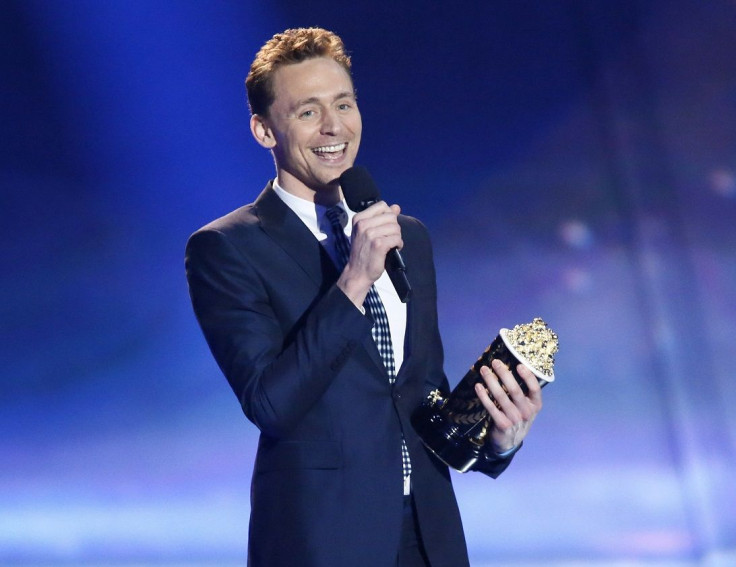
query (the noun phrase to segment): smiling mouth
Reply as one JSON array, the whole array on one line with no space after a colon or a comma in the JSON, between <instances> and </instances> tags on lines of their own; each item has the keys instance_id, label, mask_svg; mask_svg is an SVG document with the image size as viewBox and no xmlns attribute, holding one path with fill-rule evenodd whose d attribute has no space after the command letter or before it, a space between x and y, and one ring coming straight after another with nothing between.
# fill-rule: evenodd
<instances>
[{"instance_id":1,"label":"smiling mouth","mask_svg":"<svg viewBox=\"0 0 736 567\"><path fill-rule=\"evenodd\" d=\"M316 147L311 150L314 153L321 158L327 160L335 160L341 157L344 153L347 147L347 143L341 143L339 144Z\"/></svg>"}]
</instances>

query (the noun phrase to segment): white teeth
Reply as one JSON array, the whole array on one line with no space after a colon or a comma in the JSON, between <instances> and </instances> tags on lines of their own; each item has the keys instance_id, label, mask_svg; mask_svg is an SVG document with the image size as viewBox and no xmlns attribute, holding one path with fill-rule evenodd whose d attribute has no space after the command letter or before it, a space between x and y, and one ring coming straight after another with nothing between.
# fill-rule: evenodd
<instances>
[{"instance_id":1,"label":"white teeth","mask_svg":"<svg viewBox=\"0 0 736 567\"><path fill-rule=\"evenodd\" d=\"M313 152L318 153L334 153L339 152L344 150L347 144L345 143L335 145L318 147L312 149Z\"/></svg>"}]
</instances>

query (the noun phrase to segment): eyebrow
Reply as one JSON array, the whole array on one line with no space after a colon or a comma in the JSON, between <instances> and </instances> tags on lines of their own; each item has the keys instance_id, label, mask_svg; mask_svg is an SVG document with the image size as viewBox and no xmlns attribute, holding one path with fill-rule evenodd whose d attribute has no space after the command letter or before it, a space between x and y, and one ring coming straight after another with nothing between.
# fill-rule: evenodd
<instances>
[{"instance_id":1,"label":"eyebrow","mask_svg":"<svg viewBox=\"0 0 736 567\"><path fill-rule=\"evenodd\" d=\"M334 102L344 98L348 98L357 99L356 95L354 91L344 91L339 93L333 98L332 102ZM319 97L311 97L297 101L295 107L299 107L310 104L320 103Z\"/></svg>"}]
</instances>

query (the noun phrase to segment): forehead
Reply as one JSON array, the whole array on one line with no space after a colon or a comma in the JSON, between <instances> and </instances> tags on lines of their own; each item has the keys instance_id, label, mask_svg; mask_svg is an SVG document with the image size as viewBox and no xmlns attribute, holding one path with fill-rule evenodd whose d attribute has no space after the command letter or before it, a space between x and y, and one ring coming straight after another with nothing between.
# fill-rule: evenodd
<instances>
[{"instance_id":1,"label":"forehead","mask_svg":"<svg viewBox=\"0 0 736 567\"><path fill-rule=\"evenodd\" d=\"M298 63L280 66L274 73L273 84L274 104L284 104L291 106L307 99L330 100L343 93L353 93L353 83L347 71L338 63L331 58L321 57L306 60Z\"/></svg>"}]
</instances>

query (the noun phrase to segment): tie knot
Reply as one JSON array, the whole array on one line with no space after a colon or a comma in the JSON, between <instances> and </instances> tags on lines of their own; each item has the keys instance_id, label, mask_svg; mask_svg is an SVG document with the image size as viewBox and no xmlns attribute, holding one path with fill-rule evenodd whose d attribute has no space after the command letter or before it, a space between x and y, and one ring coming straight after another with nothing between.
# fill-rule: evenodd
<instances>
[{"instance_id":1,"label":"tie knot","mask_svg":"<svg viewBox=\"0 0 736 567\"><path fill-rule=\"evenodd\" d=\"M343 208L338 205L336 205L327 209L325 214L328 219L333 230L338 229L343 232L346 224L347 215Z\"/></svg>"},{"instance_id":2,"label":"tie knot","mask_svg":"<svg viewBox=\"0 0 736 567\"><path fill-rule=\"evenodd\" d=\"M330 224L334 254L333 259L339 271L341 271L349 261L350 253L350 242L344 231L347 221L347 212L341 207L336 205L326 210L325 217L329 220Z\"/></svg>"}]
</instances>

